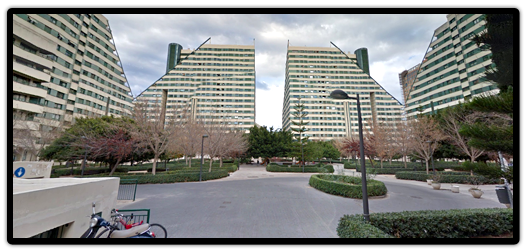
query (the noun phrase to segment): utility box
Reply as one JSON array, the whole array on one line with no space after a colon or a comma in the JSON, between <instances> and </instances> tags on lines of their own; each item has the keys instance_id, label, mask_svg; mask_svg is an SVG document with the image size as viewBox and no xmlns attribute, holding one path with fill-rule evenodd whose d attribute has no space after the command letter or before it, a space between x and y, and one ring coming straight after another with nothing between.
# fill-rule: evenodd
<instances>
[{"instance_id":1,"label":"utility box","mask_svg":"<svg viewBox=\"0 0 526 250\"><path fill-rule=\"evenodd\" d=\"M499 202L505 204L510 204L510 200L509 193L505 185L500 185L495 189L498 197Z\"/></svg>"}]
</instances>

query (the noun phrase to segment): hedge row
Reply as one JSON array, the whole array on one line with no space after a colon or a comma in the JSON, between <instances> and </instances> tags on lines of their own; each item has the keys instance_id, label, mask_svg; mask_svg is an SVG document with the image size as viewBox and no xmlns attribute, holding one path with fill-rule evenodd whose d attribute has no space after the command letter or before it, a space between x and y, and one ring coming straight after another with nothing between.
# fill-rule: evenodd
<instances>
[{"instance_id":1,"label":"hedge row","mask_svg":"<svg viewBox=\"0 0 526 250\"><path fill-rule=\"evenodd\" d=\"M386 174L395 174L400 171L415 171L414 168L407 168L401 167L403 168L397 167L389 167L383 166L385 167L381 168L379 166L372 168L367 167L366 169L367 173ZM426 171L425 167L418 166L420 167L416 167L416 171ZM444 167L435 167L436 172L437 171L444 171ZM359 167L360 168L356 169L357 172L361 172L361 168ZM432 168L430 166L429 171L432 171Z\"/></svg>"},{"instance_id":2,"label":"hedge row","mask_svg":"<svg viewBox=\"0 0 526 250\"><path fill-rule=\"evenodd\" d=\"M447 169L451 169L459 167L461 165L457 162L441 161L434 161L433 164L436 168ZM389 167L396 168L405 168L405 165L403 161L392 161L390 164L389 161L383 161L383 168ZM407 169L413 169L414 167L419 168L425 168L425 163L417 162L407 162ZM356 165L360 166L360 160L350 160L348 161L344 161L344 164L348 163L349 168L356 169ZM376 160L375 159L374 164L375 167L380 167L380 161ZM366 167L371 167L370 160L365 160ZM429 168L432 169L432 165L430 163Z\"/></svg>"},{"instance_id":3,"label":"hedge row","mask_svg":"<svg viewBox=\"0 0 526 250\"><path fill-rule=\"evenodd\" d=\"M309 182L310 186L327 193L352 198L362 199L362 183L361 178L357 177L340 175L311 175ZM387 189L384 183L379 181L373 180L367 180L367 192L368 196L381 196L387 194Z\"/></svg>"},{"instance_id":4,"label":"hedge row","mask_svg":"<svg viewBox=\"0 0 526 250\"><path fill-rule=\"evenodd\" d=\"M363 215L359 214L353 215L344 215L340 220L337 229L338 236L342 238L387 238L391 237L398 238L465 238L492 235L498 235L513 232L513 210L502 208L484 208L480 209L468 209L434 210L408 211L401 212L375 213L370 214L370 224L363 220Z\"/></svg>"},{"instance_id":5,"label":"hedge row","mask_svg":"<svg viewBox=\"0 0 526 250\"><path fill-rule=\"evenodd\" d=\"M186 182L199 181L199 171L190 171L186 172L182 172L155 174L157 175L147 174L123 174L121 173L110 176L113 177L118 177L122 180L131 179L137 179L139 184L154 184L167 183ZM229 176L229 172L224 169L219 170L215 170L211 172L205 171L201 172L201 177L202 181L217 179ZM85 177L110 177L106 174L101 175L91 175Z\"/></svg>"},{"instance_id":6,"label":"hedge row","mask_svg":"<svg viewBox=\"0 0 526 250\"><path fill-rule=\"evenodd\" d=\"M150 175L153 167L150 165L145 165L143 166L118 166L114 174L122 173L126 173L129 171L142 171L146 170ZM190 168L183 163L179 164L173 164L167 165L168 172L179 171L191 171L195 170L199 171L200 165L194 165ZM90 167L84 169L84 175L96 175L108 173L112 170L106 167ZM225 169L229 172L235 172L238 168L237 163L224 163L223 167L219 167L219 164L212 164L212 170L221 169ZM62 169L54 169L51 174L51 178L58 178L59 176L70 175L72 171L71 168L64 168ZM156 173L162 173L166 171L166 169L162 163L159 163L156 168ZM83 169L77 168L73 170L73 175L81 175ZM210 165L206 164L208 165L203 165L203 171L208 171Z\"/></svg>"},{"instance_id":7,"label":"hedge row","mask_svg":"<svg viewBox=\"0 0 526 250\"><path fill-rule=\"evenodd\" d=\"M474 178L478 183L483 184L498 184L502 181L499 179L489 179L485 177L480 175L476 175L472 176L467 172L453 172L447 171L445 172L440 172L441 178L439 182L444 183L448 183L471 184ZM424 181L424 182L428 179L432 179L433 173L428 174L424 171L400 171L395 173L395 177L398 179L415 180L420 181Z\"/></svg>"},{"instance_id":8,"label":"hedge row","mask_svg":"<svg viewBox=\"0 0 526 250\"><path fill-rule=\"evenodd\" d=\"M283 166L271 163L267 165L266 170L269 172L299 172L320 173L333 173L334 169L332 165L327 164L327 165L322 164L310 165L305 165L305 167L298 165Z\"/></svg>"}]
</instances>

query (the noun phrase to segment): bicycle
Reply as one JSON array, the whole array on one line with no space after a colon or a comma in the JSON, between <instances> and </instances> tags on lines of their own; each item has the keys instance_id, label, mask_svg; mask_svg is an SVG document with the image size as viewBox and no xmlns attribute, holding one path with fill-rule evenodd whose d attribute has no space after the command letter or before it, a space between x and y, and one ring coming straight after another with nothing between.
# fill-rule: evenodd
<instances>
[{"instance_id":1,"label":"bicycle","mask_svg":"<svg viewBox=\"0 0 526 250\"><path fill-rule=\"evenodd\" d=\"M111 238L112 233L117 230L121 230L119 227L119 223L123 225L126 230L134 227L143 225L143 221L132 223L131 221L133 218L133 212L127 222L123 220L124 215L119 213L115 208L111 211L113 219L113 222L103 230L100 234L95 237L98 238ZM149 224L148 231L152 237L157 238L167 238L167 232L165 228L161 225L157 223Z\"/></svg>"}]
</instances>

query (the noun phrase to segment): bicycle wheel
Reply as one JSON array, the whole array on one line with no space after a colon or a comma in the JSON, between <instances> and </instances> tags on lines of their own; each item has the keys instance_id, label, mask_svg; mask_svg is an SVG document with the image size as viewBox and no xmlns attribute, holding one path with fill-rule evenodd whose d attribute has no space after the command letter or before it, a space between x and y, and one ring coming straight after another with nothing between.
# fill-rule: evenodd
<instances>
[{"instance_id":1,"label":"bicycle wheel","mask_svg":"<svg viewBox=\"0 0 526 250\"><path fill-rule=\"evenodd\" d=\"M150 225L150 230L155 238L167 238L167 232L165 228L162 225L155 223L151 224Z\"/></svg>"}]
</instances>

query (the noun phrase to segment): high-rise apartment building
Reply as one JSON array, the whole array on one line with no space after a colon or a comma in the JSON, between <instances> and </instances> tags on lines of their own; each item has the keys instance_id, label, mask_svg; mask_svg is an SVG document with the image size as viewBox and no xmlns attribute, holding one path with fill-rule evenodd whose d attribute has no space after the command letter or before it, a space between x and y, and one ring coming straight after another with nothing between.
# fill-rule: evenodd
<instances>
[{"instance_id":1,"label":"high-rise apartment building","mask_svg":"<svg viewBox=\"0 0 526 250\"><path fill-rule=\"evenodd\" d=\"M174 43L169 44L166 74L150 86L138 96L137 101L147 101L151 105L164 105L166 110L165 122L174 119L179 120L181 109L189 109L193 119L209 121L216 123L224 123L240 129L247 130L255 124L255 45L226 45L208 44L208 40L195 50L183 49L181 45Z\"/></svg>"},{"instance_id":2,"label":"high-rise apartment building","mask_svg":"<svg viewBox=\"0 0 526 250\"><path fill-rule=\"evenodd\" d=\"M419 69L420 69L420 64L417 65L407 70L405 70L399 74L399 79L403 97L404 103L408 103L407 102L411 88L412 86L413 88L415 80Z\"/></svg>"},{"instance_id":3,"label":"high-rise apartment building","mask_svg":"<svg viewBox=\"0 0 526 250\"><path fill-rule=\"evenodd\" d=\"M496 67L491 60L491 51L482 49L471 39L475 34L479 34L485 31L484 14L449 14L445 23L435 30L433 40L430 44L415 81L410 88L407 100L405 104L408 117L413 117L419 114L428 114L446 107L456 105L464 100L483 93L493 94L498 92L497 88L484 78L484 72L488 69Z\"/></svg>"},{"instance_id":4,"label":"high-rise apartment building","mask_svg":"<svg viewBox=\"0 0 526 250\"><path fill-rule=\"evenodd\" d=\"M122 68L116 49L108 21L103 15L97 14L13 14L13 52L12 56L13 74L13 124L14 136L13 140L14 160L36 160L37 149L50 142L43 135L58 128L66 128L72 125L77 117L99 117L103 115L127 116L131 115L133 97Z\"/></svg>"},{"instance_id":5,"label":"high-rise apartment building","mask_svg":"<svg viewBox=\"0 0 526 250\"><path fill-rule=\"evenodd\" d=\"M299 118L294 116L295 106L300 101L305 107L308 114L303 120L307 122L305 135L312 140L331 140L339 137L358 136L358 114L355 100L336 100L329 97L331 92L338 89L345 91L349 96L354 97L359 94L363 120L391 123L401 120L402 114L402 105L369 75L369 70L367 48L356 49L355 54L346 53L335 47L310 47L288 46L287 53L285 87L282 116L283 130L290 131L292 127L291 119L299 122Z\"/></svg>"}]
</instances>

